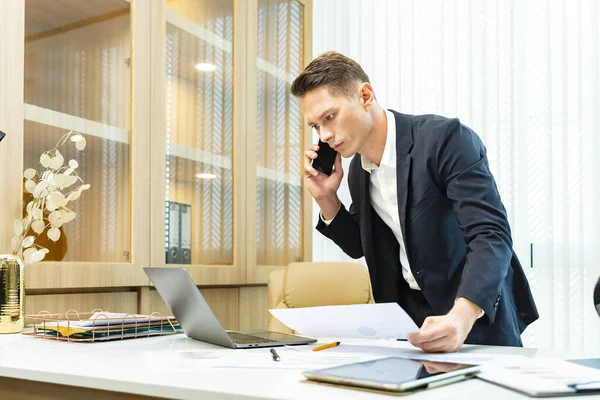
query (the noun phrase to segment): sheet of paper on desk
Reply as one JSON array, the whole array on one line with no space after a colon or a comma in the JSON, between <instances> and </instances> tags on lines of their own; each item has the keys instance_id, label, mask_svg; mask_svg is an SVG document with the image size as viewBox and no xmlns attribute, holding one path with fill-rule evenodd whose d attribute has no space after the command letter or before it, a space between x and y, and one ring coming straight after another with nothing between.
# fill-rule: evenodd
<instances>
[{"instance_id":1,"label":"sheet of paper on desk","mask_svg":"<svg viewBox=\"0 0 600 400\"><path fill-rule=\"evenodd\" d=\"M275 362L268 349L236 350L223 350L219 349L213 350L181 351L149 351L144 353L145 360L153 369L173 371L191 371L209 368L233 368L256 369L279 369L304 370L322 368L381 358L384 356L349 354L336 354L321 352L302 353L297 351L283 348L276 348L281 361Z\"/></svg>"},{"instance_id":2,"label":"sheet of paper on desk","mask_svg":"<svg viewBox=\"0 0 600 400\"><path fill-rule=\"evenodd\" d=\"M480 365L495 362L525 362L528 358L521 355L486 353L480 353L462 352L438 354L430 353L426 353L407 342L401 342L386 340L365 340L361 342L343 342L338 346L326 350L328 354L349 355L360 356L373 359L379 357L400 357L428 361L460 363L472 365ZM298 352L312 352L312 348L319 344L304 346L293 346L287 347Z\"/></svg>"},{"instance_id":3,"label":"sheet of paper on desk","mask_svg":"<svg viewBox=\"0 0 600 400\"><path fill-rule=\"evenodd\" d=\"M571 394L576 391L566 385L570 383L600 382L600 371L592 368L574 364L563 360L546 358L530 358L522 362L501 362L489 364L483 367L481 373L477 376L481 379L518 390L537 397L565 394Z\"/></svg>"},{"instance_id":4,"label":"sheet of paper on desk","mask_svg":"<svg viewBox=\"0 0 600 400\"><path fill-rule=\"evenodd\" d=\"M360 338L404 339L408 333L419 331L418 327L403 309L396 303L380 303L376 304L363 304L283 309L273 309L269 310L271 314L285 325L302 335L313 337Z\"/></svg>"}]
</instances>

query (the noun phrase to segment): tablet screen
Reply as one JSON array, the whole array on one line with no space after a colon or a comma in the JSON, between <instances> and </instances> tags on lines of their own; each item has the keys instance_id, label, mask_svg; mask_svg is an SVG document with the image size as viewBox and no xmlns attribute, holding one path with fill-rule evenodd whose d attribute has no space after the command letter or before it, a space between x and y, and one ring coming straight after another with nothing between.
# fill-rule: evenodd
<instances>
[{"instance_id":1,"label":"tablet screen","mask_svg":"<svg viewBox=\"0 0 600 400\"><path fill-rule=\"evenodd\" d=\"M316 375L346 379L372 382L383 384L394 384L396 385L450 372L474 367L470 365L453 363L413 360L396 357L390 357L382 359L346 365L314 371L312 372Z\"/></svg>"}]
</instances>

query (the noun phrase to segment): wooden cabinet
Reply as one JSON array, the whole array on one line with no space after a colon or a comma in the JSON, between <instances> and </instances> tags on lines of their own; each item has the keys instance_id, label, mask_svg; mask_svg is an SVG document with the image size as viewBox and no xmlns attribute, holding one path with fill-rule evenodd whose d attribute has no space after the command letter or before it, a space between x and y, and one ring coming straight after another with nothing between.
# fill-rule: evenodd
<instances>
[{"instance_id":1,"label":"wooden cabinet","mask_svg":"<svg viewBox=\"0 0 600 400\"><path fill-rule=\"evenodd\" d=\"M52 245L46 261L26 266L26 288L29 296L58 296L52 304L69 304L69 300L87 306L92 298L104 299L113 308L116 297L124 299L123 309L147 311L156 304L155 294L142 268L148 266L185 267L199 286L206 287L215 306L228 321L239 319L228 314L248 309L248 301L263 304L268 272L294 261L311 259L311 202L302 180L302 154L311 137L301 117L298 100L289 93L290 83L311 58L311 0L13 0L0 2L0 88L0 129L9 135L0 145L0 199L6 206L0 210L0 250L8 253L13 219L19 217L24 203L22 170L38 166L39 154L53 147L59 137L70 130L82 133L88 142L85 151L77 153L68 145L63 156L78 161L80 175L92 188L71 205L78 216L63 227L60 241ZM48 297L37 297L29 303L36 306ZM84 301L79 300L84 293L95 293ZM252 325L245 315L242 325Z\"/></svg>"}]
</instances>

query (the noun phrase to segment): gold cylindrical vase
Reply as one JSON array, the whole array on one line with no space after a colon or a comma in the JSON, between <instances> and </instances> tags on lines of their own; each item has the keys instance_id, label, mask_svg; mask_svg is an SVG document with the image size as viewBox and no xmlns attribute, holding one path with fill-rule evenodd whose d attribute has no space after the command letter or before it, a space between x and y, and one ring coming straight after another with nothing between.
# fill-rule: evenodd
<instances>
[{"instance_id":1,"label":"gold cylindrical vase","mask_svg":"<svg viewBox=\"0 0 600 400\"><path fill-rule=\"evenodd\" d=\"M12 255L0 254L0 334L5 333L18 333L24 328L24 318L23 314L24 308L24 264L18 256Z\"/></svg>"}]
</instances>

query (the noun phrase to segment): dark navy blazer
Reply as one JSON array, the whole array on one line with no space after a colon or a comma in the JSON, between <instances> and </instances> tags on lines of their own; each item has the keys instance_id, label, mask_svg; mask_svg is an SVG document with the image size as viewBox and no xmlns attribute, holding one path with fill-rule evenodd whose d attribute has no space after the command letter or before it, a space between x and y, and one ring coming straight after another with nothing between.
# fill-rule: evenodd
<instances>
[{"instance_id":1,"label":"dark navy blazer","mask_svg":"<svg viewBox=\"0 0 600 400\"><path fill-rule=\"evenodd\" d=\"M411 270L434 315L445 315L450 311L456 298L463 297L471 300L484 310L485 315L477 321L465 343L522 346L520 335L526 327L539 317L525 274L513 249L510 229L505 210L489 167L484 145L476 134L457 120L434 115L407 115L392 111L396 119L397 185L399 218ZM334 241L345 253L354 258L365 257L368 266L375 302L397 302L412 315L418 315L418 310L409 310L416 305L404 300L403 291L411 290L403 278L399 257L399 246L395 237L371 206L369 191L370 174L362 169L361 156L356 154L349 168L348 182L352 201L349 211L343 206L328 227L320 219L316 229Z\"/></svg>"}]
</instances>

